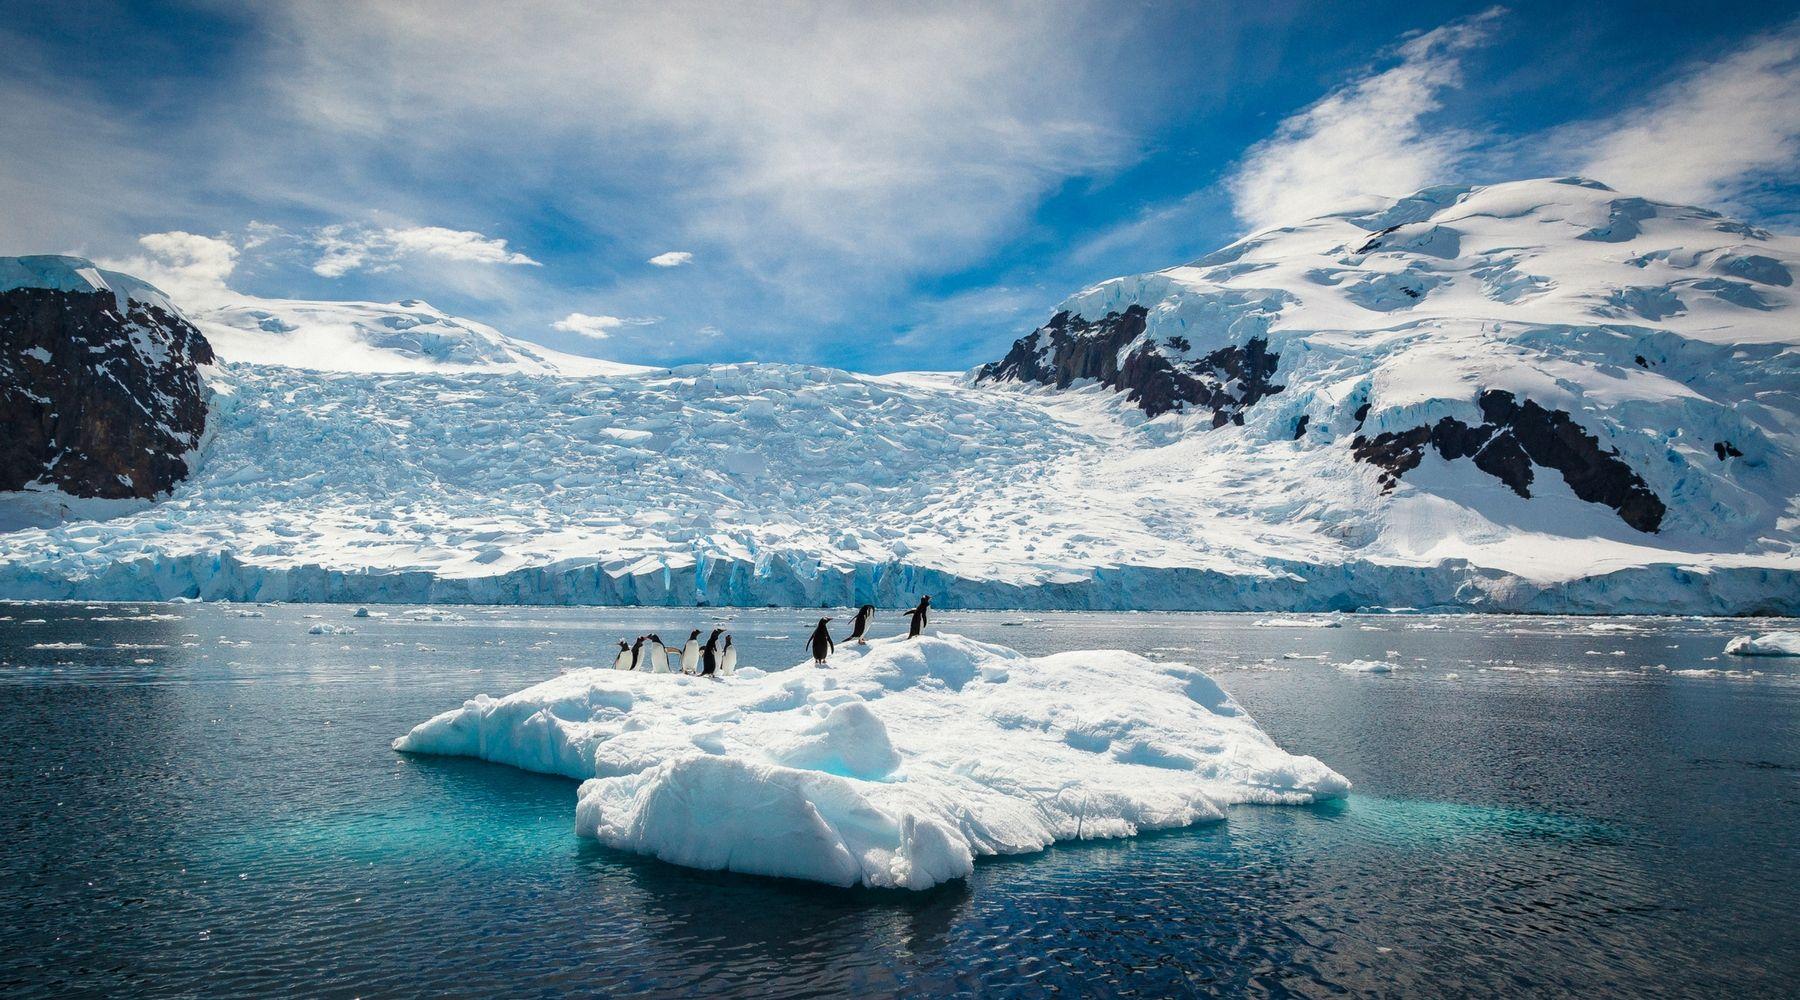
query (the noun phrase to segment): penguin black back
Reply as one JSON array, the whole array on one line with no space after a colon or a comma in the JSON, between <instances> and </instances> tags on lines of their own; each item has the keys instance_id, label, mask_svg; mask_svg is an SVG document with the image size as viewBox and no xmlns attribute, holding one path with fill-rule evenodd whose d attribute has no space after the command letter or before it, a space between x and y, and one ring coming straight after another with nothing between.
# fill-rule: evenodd
<instances>
[{"instance_id":1,"label":"penguin black back","mask_svg":"<svg viewBox=\"0 0 1800 1000\"><path fill-rule=\"evenodd\" d=\"M868 626L872 620L876 608L871 604L865 604L859 608L854 620L852 631L849 639L861 642L865 640Z\"/></svg>"}]
</instances>

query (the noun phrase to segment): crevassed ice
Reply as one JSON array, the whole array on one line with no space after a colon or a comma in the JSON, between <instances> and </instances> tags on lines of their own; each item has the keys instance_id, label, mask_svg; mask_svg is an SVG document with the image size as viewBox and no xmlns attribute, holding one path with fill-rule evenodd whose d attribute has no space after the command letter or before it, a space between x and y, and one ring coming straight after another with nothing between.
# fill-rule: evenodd
<instances>
[{"instance_id":1,"label":"crevassed ice","mask_svg":"<svg viewBox=\"0 0 1800 1000\"><path fill-rule=\"evenodd\" d=\"M1124 651L1082 651L1037 658L950 634L840 648L830 669L744 670L728 681L597 669L575 671L500 699L481 696L418 726L393 744L400 751L467 756L579 779L576 831L618 848L697 868L806 879L841 886L922 888L970 874L975 857L1037 851L1059 840L1116 837L1225 818L1225 808L1238 803L1299 804L1346 795L1350 782L1319 761L1282 750L1206 673L1190 665L1156 662Z\"/></svg>"}]
</instances>

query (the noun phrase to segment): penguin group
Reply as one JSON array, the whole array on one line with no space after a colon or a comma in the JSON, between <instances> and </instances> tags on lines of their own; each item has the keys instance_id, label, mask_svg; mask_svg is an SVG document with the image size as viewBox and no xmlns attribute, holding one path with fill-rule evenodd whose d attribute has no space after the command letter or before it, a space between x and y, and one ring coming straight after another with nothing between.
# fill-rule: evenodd
<instances>
[{"instance_id":1,"label":"penguin group","mask_svg":"<svg viewBox=\"0 0 1800 1000\"><path fill-rule=\"evenodd\" d=\"M738 655L733 639L724 629L714 628L705 643L700 642L700 629L694 629L678 649L669 648L656 632L640 636L633 642L619 640L613 668L651 673L670 673L717 678L735 674ZM829 628L832 617L821 617L807 641L807 646L816 667L825 667L837 647ZM864 604L856 612L847 642L867 646L868 630L876 612L874 604ZM922 634L928 623L931 597L926 594L914 608L902 612L908 619L908 638L915 638ZM670 661L671 651L676 655L675 666Z\"/></svg>"},{"instance_id":2,"label":"penguin group","mask_svg":"<svg viewBox=\"0 0 1800 1000\"><path fill-rule=\"evenodd\" d=\"M648 673L675 673L711 677L729 676L735 672L738 654L732 638L721 628L715 628L704 644L699 641L700 630L694 628L682 646L676 649L676 665L671 666L669 649L657 633L639 636L633 644L620 639L614 663L614 669L640 671Z\"/></svg>"}]
</instances>

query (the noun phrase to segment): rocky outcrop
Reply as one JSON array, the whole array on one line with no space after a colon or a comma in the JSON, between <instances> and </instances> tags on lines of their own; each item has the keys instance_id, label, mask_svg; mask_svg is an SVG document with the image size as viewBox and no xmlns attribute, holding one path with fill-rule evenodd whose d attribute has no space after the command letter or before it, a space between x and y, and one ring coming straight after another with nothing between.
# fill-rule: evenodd
<instances>
[{"instance_id":1,"label":"rocky outcrop","mask_svg":"<svg viewBox=\"0 0 1800 1000\"><path fill-rule=\"evenodd\" d=\"M1263 397L1283 390L1272 382L1279 360L1263 338L1254 338L1190 359L1191 345L1178 335L1161 342L1145 337L1147 311L1139 304L1092 322L1068 311L1059 312L1046 325L1016 341L1004 359L979 368L976 382L1015 380L1066 388L1078 381L1093 380L1122 392L1150 416L1192 408L1211 409L1213 426L1243 422L1242 412Z\"/></svg>"},{"instance_id":2,"label":"rocky outcrop","mask_svg":"<svg viewBox=\"0 0 1800 1000\"><path fill-rule=\"evenodd\" d=\"M81 497L146 498L165 493L188 474L186 455L197 446L205 427L206 411L198 365L212 363L213 353L205 338L160 296L149 302L114 291L91 264L71 258L21 258L64 279L0 288L0 419L9 431L0 441L0 490L17 490L32 484L48 485Z\"/></svg>"},{"instance_id":3,"label":"rocky outcrop","mask_svg":"<svg viewBox=\"0 0 1800 1000\"><path fill-rule=\"evenodd\" d=\"M1502 481L1521 497L1530 498L1535 466L1557 470L1578 498L1614 509L1625 523L1642 532L1657 533L1666 512L1665 504L1615 450L1606 449L1565 411L1547 409L1528 399L1522 401L1506 390L1486 390L1477 399L1485 422L1476 426L1446 415L1434 424L1368 437L1359 434L1351 441L1354 458L1382 468L1379 480L1386 491L1395 488L1403 475L1420 465L1427 447L1435 449L1445 460L1472 459L1476 467Z\"/></svg>"}]
</instances>

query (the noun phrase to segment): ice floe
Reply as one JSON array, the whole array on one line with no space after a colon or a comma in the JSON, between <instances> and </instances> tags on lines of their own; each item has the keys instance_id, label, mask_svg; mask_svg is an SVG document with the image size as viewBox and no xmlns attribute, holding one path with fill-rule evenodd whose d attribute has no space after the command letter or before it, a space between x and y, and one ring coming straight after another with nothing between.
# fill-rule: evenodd
<instances>
[{"instance_id":1,"label":"ice floe","mask_svg":"<svg viewBox=\"0 0 1800 1000\"><path fill-rule=\"evenodd\" d=\"M1345 795L1350 784L1322 762L1282 750L1203 670L1121 651L1083 651L1036 657L954 635L928 635L916 640L879 640L866 647L841 647L828 669L746 670L725 681L594 668L568 673L503 698L477 697L416 727L393 745L400 751L468 756L582 780L576 810L576 831L612 846L682 865L850 885L919 889L970 874L975 857L1038 851L1059 840L1105 838L1222 819L1233 803L1298 804Z\"/></svg>"},{"instance_id":2,"label":"ice floe","mask_svg":"<svg viewBox=\"0 0 1800 1000\"><path fill-rule=\"evenodd\" d=\"M1725 652L1732 655L1749 656L1800 656L1800 631L1776 631L1757 636L1744 636L1733 638L1726 647Z\"/></svg>"}]
</instances>

